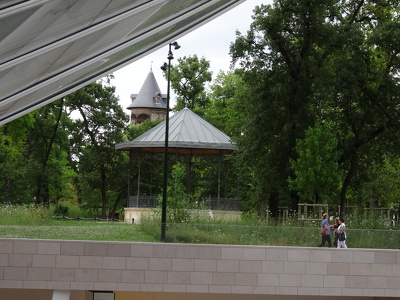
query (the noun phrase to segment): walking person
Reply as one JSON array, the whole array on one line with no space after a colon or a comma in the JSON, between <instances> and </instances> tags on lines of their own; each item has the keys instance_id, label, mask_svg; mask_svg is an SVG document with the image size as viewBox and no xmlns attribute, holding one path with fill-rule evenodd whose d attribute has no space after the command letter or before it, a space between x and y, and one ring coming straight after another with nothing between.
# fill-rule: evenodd
<instances>
[{"instance_id":1,"label":"walking person","mask_svg":"<svg viewBox=\"0 0 400 300\"><path fill-rule=\"evenodd\" d=\"M336 217L335 220L335 224L330 227L334 229L334 243L333 243L335 248L337 248L338 245L339 235L337 231L337 229L339 226L339 217Z\"/></svg>"},{"instance_id":2,"label":"walking person","mask_svg":"<svg viewBox=\"0 0 400 300\"><path fill-rule=\"evenodd\" d=\"M321 228L321 234L322 240L320 245L319 246L319 247L323 247L327 241L328 244L328 247L331 247L331 243L330 230L331 227L328 221L329 215L326 213L324 213L322 217Z\"/></svg>"},{"instance_id":3,"label":"walking person","mask_svg":"<svg viewBox=\"0 0 400 300\"><path fill-rule=\"evenodd\" d=\"M339 226L336 231L337 231L339 237L338 242L337 248L347 248L346 241L346 231L345 233L346 227L343 218L340 218L339 221Z\"/></svg>"}]
</instances>

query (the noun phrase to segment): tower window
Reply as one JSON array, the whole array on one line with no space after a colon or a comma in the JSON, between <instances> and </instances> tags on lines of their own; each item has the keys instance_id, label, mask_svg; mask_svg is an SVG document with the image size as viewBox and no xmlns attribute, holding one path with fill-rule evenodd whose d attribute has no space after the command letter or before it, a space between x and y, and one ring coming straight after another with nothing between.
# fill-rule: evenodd
<instances>
[{"instance_id":1,"label":"tower window","mask_svg":"<svg viewBox=\"0 0 400 300\"><path fill-rule=\"evenodd\" d=\"M155 97L155 103L157 104L161 104L161 102L162 98L160 94L157 94Z\"/></svg>"}]
</instances>

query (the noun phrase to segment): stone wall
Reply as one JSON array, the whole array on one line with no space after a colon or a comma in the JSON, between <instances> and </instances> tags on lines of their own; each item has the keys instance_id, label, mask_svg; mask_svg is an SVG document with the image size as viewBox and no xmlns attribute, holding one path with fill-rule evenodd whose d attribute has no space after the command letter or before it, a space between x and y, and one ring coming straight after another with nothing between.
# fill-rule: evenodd
<instances>
[{"instance_id":1,"label":"stone wall","mask_svg":"<svg viewBox=\"0 0 400 300\"><path fill-rule=\"evenodd\" d=\"M274 295L298 295L318 296L328 295L378 297L400 297L400 250L394 250L309 248L258 246L210 245L147 243L71 241L0 239L0 288L67 290L100 290L142 292L175 293Z\"/></svg>"},{"instance_id":2,"label":"stone wall","mask_svg":"<svg viewBox=\"0 0 400 300\"><path fill-rule=\"evenodd\" d=\"M150 120L154 121L158 119L162 119L164 120L166 116L166 109L150 108L133 108L135 109L131 109L131 121L133 121L138 124L138 118L142 115L147 115ZM143 121L139 121L140 124Z\"/></svg>"}]
</instances>

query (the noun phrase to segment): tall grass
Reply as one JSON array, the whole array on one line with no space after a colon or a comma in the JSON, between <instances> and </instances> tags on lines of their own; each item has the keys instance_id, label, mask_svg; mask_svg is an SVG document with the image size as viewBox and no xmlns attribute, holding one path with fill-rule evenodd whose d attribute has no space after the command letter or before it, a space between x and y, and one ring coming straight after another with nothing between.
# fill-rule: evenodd
<instances>
[{"instance_id":1,"label":"tall grass","mask_svg":"<svg viewBox=\"0 0 400 300\"><path fill-rule=\"evenodd\" d=\"M47 208L39 206L29 205L25 206L5 205L0 205L0 238L20 238L43 239L79 240L116 241L132 241L153 242L158 241L154 237L144 234L138 226L122 223L110 223L90 221L67 221L54 218L54 207ZM84 215L84 212L80 211L76 206L69 206L73 208L68 211L74 214L69 217Z\"/></svg>"},{"instance_id":2,"label":"tall grass","mask_svg":"<svg viewBox=\"0 0 400 300\"><path fill-rule=\"evenodd\" d=\"M138 227L123 223L103 223L95 222L73 221L52 221L50 220L45 224L38 225L38 224L28 226L26 225L0 225L0 238L17 238L40 239L73 240L109 241L151 242L155 242L158 240L153 237L145 234Z\"/></svg>"},{"instance_id":3,"label":"tall grass","mask_svg":"<svg viewBox=\"0 0 400 300\"><path fill-rule=\"evenodd\" d=\"M173 243L187 243L220 244L253 245L286 246L311 247L317 247L321 243L320 229L311 227L279 226L269 226L261 225L257 226L245 225L205 224L177 224L171 223L167 225L166 241ZM347 229L347 245L351 248L400 249L400 230L354 229ZM145 222L140 225L142 231L156 239L159 232L160 223L155 222ZM331 232L332 247L334 236Z\"/></svg>"},{"instance_id":4,"label":"tall grass","mask_svg":"<svg viewBox=\"0 0 400 300\"><path fill-rule=\"evenodd\" d=\"M189 222L175 223L170 220L167 224L166 242L175 243L229 244L246 245L296 246L303 247L316 247L321 243L320 228L320 221L301 221L294 217L279 221L272 219L260 222L256 216L247 215L240 221L229 221L214 220L203 218L193 218ZM356 223L357 219L348 222L352 227L347 226L347 247L356 248L400 249L400 232L398 226L394 227L384 219L378 220L374 219L372 228L366 228L364 220L359 224ZM152 236L156 239L160 233L160 221L152 218L141 219L141 230L147 234ZM334 234L331 232L332 245L333 247Z\"/></svg>"},{"instance_id":5,"label":"tall grass","mask_svg":"<svg viewBox=\"0 0 400 300\"><path fill-rule=\"evenodd\" d=\"M199 215L187 219L183 222L175 223L171 220L167 221L166 242L179 243L227 244L314 247L318 246L321 241L320 230L320 221L300 221L293 217L282 220L269 219L261 222L256 215L246 214L239 220L225 221L203 217ZM141 224L111 223L105 223L90 221L62 221L54 219L52 210L33 206L12 206L0 205L0 238L21 238L44 239L124 241L156 242L160 240L160 217L154 217L141 218ZM378 216L367 216L359 214L346 221L347 229L347 245L352 248L400 249L400 233L398 225L395 226L385 218ZM73 214L80 214L78 210Z\"/></svg>"},{"instance_id":6,"label":"tall grass","mask_svg":"<svg viewBox=\"0 0 400 300\"><path fill-rule=\"evenodd\" d=\"M0 205L0 225L35 225L46 224L51 217L52 213L51 211L45 208L32 205Z\"/></svg>"}]
</instances>

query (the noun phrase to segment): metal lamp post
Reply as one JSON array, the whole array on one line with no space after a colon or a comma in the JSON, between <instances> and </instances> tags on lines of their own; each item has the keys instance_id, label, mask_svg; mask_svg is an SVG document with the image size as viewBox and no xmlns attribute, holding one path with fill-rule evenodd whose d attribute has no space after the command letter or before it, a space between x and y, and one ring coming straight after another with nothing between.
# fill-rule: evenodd
<instances>
[{"instance_id":1,"label":"metal lamp post","mask_svg":"<svg viewBox=\"0 0 400 300\"><path fill-rule=\"evenodd\" d=\"M169 44L169 50L167 58L168 60L168 65L165 61L161 68L164 71L168 70L167 77L167 100L166 104L165 135L164 161L164 171L163 186L162 205L161 228L161 241L165 241L166 235L166 212L167 196L168 174L168 150L169 128L169 113L170 91L170 78L171 60L173 59L172 46L173 46L175 50L181 48L177 42L173 42Z\"/></svg>"}]
</instances>

